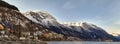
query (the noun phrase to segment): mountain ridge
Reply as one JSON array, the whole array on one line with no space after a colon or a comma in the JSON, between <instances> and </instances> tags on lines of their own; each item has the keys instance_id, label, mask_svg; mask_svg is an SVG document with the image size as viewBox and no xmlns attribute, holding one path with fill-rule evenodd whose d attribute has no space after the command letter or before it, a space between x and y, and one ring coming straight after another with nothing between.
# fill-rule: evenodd
<instances>
[{"instance_id":1,"label":"mountain ridge","mask_svg":"<svg viewBox=\"0 0 120 44\"><path fill-rule=\"evenodd\" d=\"M9 39L7 38L8 40L12 40L11 39L14 40L19 39L21 37L21 33L23 32L27 32L27 31L33 34L35 30L36 32L36 30L38 31L42 30L46 30L46 29L50 31L54 31L53 32L67 36L70 36L79 38L83 40L84 41L104 41L109 40L116 41L120 41L120 40L119 40L113 36L108 34L108 33L101 28L96 26L96 25L86 23L82 23L82 26L66 26L59 23L53 16L46 12L41 11L35 12L33 11L32 13L32 11L25 13L22 14L18 9L18 8L5 2L4 2L0 4L0 16L1 20L0 22L1 26L2 26L6 29L1 28L3 32L4 29L6 33L6 31L9 32L5 34L11 34L6 36L10 36L9 37L13 36L13 38ZM10 31L10 32L7 31L11 30ZM11 32L12 29L12 34ZM1 37L0 39L1 41ZM1 3L1 0L0 1Z\"/></svg>"},{"instance_id":2,"label":"mountain ridge","mask_svg":"<svg viewBox=\"0 0 120 44\"><path fill-rule=\"evenodd\" d=\"M92 24L84 23L82 23L82 27L81 25L80 29L77 30L82 30L82 32L80 31L74 30L78 28L72 29L75 27L77 26L74 26L70 27L62 25L58 22L56 21L58 20L55 20L51 19L51 16L48 17L47 15L47 17L45 16L41 16L44 17L46 18L44 18L39 21L37 20L36 19L35 17L34 20L36 20L36 21L33 21L34 22L38 21L36 22L40 25L43 25L43 27L47 28L47 29L55 32L61 34L68 36L72 36L82 38L83 39L84 37L84 40L88 40L92 39L90 40L94 39L98 39L101 38L99 39L106 38L112 39L116 41L118 40L114 37L115 36L110 35L105 31L103 29ZM39 18L42 14L36 14L36 16L40 16L38 17L37 18ZM37 12L40 13L41 13L41 11ZM26 18L31 19L29 17ZM30 15L34 14L32 13L33 14L28 14ZM46 13L47 14L48 16L48 13ZM50 20L45 20L48 19ZM36 13L36 12L35 11L35 13ZM45 14L44 13L44 15L45 15ZM49 15L50 15L51 14L49 14ZM33 16L32 15L32 17L33 17ZM53 18L53 17L52 16L52 18ZM55 19L55 18L54 17L54 19ZM54 23L53 24L53 22L54 22ZM83 35L80 35L81 34ZM90 35L89 36L89 34L90 34ZM92 36L91 37L91 35L92 35Z\"/></svg>"}]
</instances>

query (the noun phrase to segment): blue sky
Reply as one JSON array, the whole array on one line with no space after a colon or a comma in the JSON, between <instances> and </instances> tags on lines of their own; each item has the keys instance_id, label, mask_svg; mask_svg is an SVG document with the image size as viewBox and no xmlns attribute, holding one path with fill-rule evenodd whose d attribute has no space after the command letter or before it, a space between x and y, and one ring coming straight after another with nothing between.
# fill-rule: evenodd
<instances>
[{"instance_id":1,"label":"blue sky","mask_svg":"<svg viewBox=\"0 0 120 44\"><path fill-rule=\"evenodd\" d=\"M4 0L6 1L11 4L12 4L18 7L21 12L23 12L31 10L42 10L46 11L56 18L58 21L63 22L85 22L92 23L98 26L103 28L104 29L109 32L120 33L120 19L119 21L120 17L120 0Z\"/></svg>"}]
</instances>

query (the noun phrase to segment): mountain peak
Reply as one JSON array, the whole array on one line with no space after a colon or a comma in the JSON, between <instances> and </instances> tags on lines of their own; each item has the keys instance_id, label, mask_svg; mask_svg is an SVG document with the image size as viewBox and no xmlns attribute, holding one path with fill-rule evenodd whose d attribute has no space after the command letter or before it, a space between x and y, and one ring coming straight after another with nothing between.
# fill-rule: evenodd
<instances>
[{"instance_id":1,"label":"mountain peak","mask_svg":"<svg viewBox=\"0 0 120 44\"><path fill-rule=\"evenodd\" d=\"M11 5L6 2L2 0L0 0L0 7L5 7L10 9L17 10L19 11L17 7L13 5Z\"/></svg>"},{"instance_id":2,"label":"mountain peak","mask_svg":"<svg viewBox=\"0 0 120 44\"><path fill-rule=\"evenodd\" d=\"M71 26L66 26L59 23L52 15L45 11L29 11L25 13L21 14L19 11L15 11L13 10L18 10L17 7L16 7L5 2L1 0L0 1L0 16L1 20L0 22L2 27L3 24L3 28L4 26L6 31L6 28L9 32L10 29L13 30L15 35L19 37L21 37L21 32L25 32L26 31L34 33L35 31L39 31L43 29L43 30L47 30L46 29L50 31L54 32L58 34L62 34L62 35L75 37L80 38L80 39L90 41L88 40L93 41L99 41L110 40L117 41L119 40L114 37L115 36L110 35L105 31L99 27L98 27L95 25L84 22L85 23L80 23L80 26L73 26L75 25ZM2 29L4 30L5 29L1 28Z\"/></svg>"},{"instance_id":3,"label":"mountain peak","mask_svg":"<svg viewBox=\"0 0 120 44\"><path fill-rule=\"evenodd\" d=\"M73 26L75 25L78 23L70 23L70 24L74 25L72 26L68 26L60 24L54 17L47 12L48 13L44 12L38 11L37 12L33 11L31 12L23 13L27 16L24 17L26 17L32 21L38 24L51 31L55 32L59 34L62 34L66 36L71 36L81 38L85 40L96 40L94 39L98 40L101 39L101 41L105 38L106 38L116 41L116 39L112 36L110 35L105 31L101 28L96 26L96 25L84 22L79 24L79 23L77 24L82 25L80 26Z\"/></svg>"}]
</instances>

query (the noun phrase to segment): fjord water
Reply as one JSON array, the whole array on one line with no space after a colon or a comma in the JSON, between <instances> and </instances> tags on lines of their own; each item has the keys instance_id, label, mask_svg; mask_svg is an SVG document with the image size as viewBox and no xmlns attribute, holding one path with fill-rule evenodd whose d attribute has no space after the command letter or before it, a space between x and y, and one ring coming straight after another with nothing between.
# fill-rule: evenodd
<instances>
[{"instance_id":1,"label":"fjord water","mask_svg":"<svg viewBox=\"0 0 120 44\"><path fill-rule=\"evenodd\" d=\"M74 41L76 42L72 41L68 41L66 42L47 42L47 44L120 44L120 42L97 42L85 41L78 42Z\"/></svg>"}]
</instances>

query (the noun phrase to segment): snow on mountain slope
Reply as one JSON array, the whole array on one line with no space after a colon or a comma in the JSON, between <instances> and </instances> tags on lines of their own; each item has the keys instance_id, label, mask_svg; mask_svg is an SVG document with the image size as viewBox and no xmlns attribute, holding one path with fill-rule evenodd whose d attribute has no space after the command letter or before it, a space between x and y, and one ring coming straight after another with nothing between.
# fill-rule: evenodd
<instances>
[{"instance_id":1,"label":"snow on mountain slope","mask_svg":"<svg viewBox=\"0 0 120 44\"><path fill-rule=\"evenodd\" d=\"M52 26L57 26L57 25L55 25L56 23L59 24L59 23L57 23L56 19L47 13L42 11L41 12L32 12L32 11L26 12L25 17L27 17L28 19L31 19L33 22L38 23L43 25L49 27L49 25L52 25ZM54 22L53 22L54 21ZM54 24L54 25L53 25Z\"/></svg>"},{"instance_id":2,"label":"snow on mountain slope","mask_svg":"<svg viewBox=\"0 0 120 44\"><path fill-rule=\"evenodd\" d=\"M82 23L82 25L80 26L66 26L59 23L58 23L56 19L48 13L43 11L29 11L25 13L24 12L24 16L31 20L32 21L40 25L41 25L49 30L53 31L59 34L63 34L63 35L76 37L80 38L84 40L95 40L99 41L97 40L103 41L104 39L109 40L117 41L117 40L114 36L110 35L105 31L99 27L98 27L95 25L86 23Z\"/></svg>"}]
</instances>

